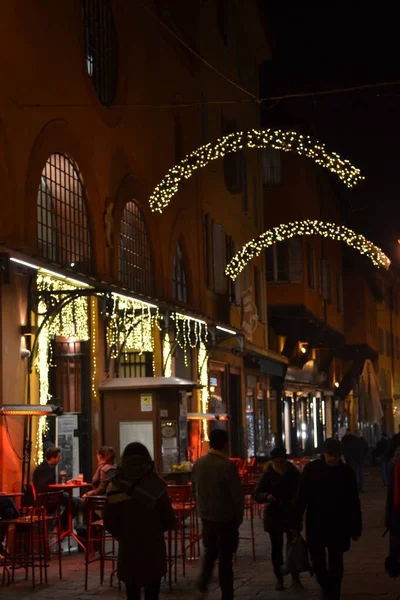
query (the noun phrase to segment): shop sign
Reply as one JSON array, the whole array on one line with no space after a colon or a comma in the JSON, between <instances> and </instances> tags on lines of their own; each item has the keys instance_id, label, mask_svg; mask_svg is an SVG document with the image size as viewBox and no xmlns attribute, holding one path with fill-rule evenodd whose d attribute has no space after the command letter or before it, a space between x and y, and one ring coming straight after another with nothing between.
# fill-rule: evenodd
<instances>
[{"instance_id":1,"label":"shop sign","mask_svg":"<svg viewBox=\"0 0 400 600\"><path fill-rule=\"evenodd\" d=\"M141 400L141 411L144 412L151 412L152 410L152 395L150 394L141 394L140 398Z\"/></svg>"}]
</instances>

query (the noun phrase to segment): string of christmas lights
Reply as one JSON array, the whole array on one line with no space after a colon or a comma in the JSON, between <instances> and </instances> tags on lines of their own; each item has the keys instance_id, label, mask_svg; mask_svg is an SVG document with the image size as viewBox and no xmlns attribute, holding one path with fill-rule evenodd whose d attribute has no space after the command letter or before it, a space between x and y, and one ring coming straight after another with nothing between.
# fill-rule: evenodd
<instances>
[{"instance_id":1,"label":"string of christmas lights","mask_svg":"<svg viewBox=\"0 0 400 600\"><path fill-rule=\"evenodd\" d=\"M56 336L73 337L82 341L88 340L90 336L88 318L88 297L83 296L75 298L58 312L52 320L47 321L39 333L37 356L35 362L35 368L39 378L39 401L40 405L46 405L51 398L49 390L49 375L51 364L51 341ZM39 272L36 279L36 286L38 291L47 292L79 289L79 287L67 282ZM42 415L39 419L36 440L36 464L40 464L43 460L43 437L48 429L47 417ZM44 295L38 304L38 327L43 323L48 309ZM56 300L65 299L65 295L57 295Z\"/></svg>"},{"instance_id":2,"label":"string of christmas lights","mask_svg":"<svg viewBox=\"0 0 400 600\"><path fill-rule=\"evenodd\" d=\"M200 343L206 344L209 335L208 331L207 322L177 313L171 313L171 318L175 323L175 340L178 346L183 350L185 366L188 366L188 352L192 349L198 347Z\"/></svg>"},{"instance_id":3,"label":"string of christmas lights","mask_svg":"<svg viewBox=\"0 0 400 600\"><path fill-rule=\"evenodd\" d=\"M207 415L209 402L209 383L208 360L207 348L203 342L201 341L198 352L198 371L199 383L203 386L200 392L201 412ZM202 419L203 437L203 441L209 441L208 426L207 419Z\"/></svg>"},{"instance_id":4,"label":"string of christmas lights","mask_svg":"<svg viewBox=\"0 0 400 600\"><path fill-rule=\"evenodd\" d=\"M310 136L300 134L296 132L270 129L263 130L253 129L246 132L238 131L227 135L219 139L214 143L209 143L200 147L184 157L181 161L169 170L164 178L157 186L149 199L151 210L161 212L169 203L172 198L178 191L180 183L185 179L189 179L197 169L205 167L212 161L223 157L228 154L240 151L245 148L252 149L256 148L261 149L270 146L278 151L293 152L311 159L319 166L326 168L339 177L347 187L351 188L364 179L359 169L353 166L349 160L341 158L337 153L327 151L324 144L318 142L314 142Z\"/></svg>"},{"instance_id":5,"label":"string of christmas lights","mask_svg":"<svg viewBox=\"0 0 400 600\"><path fill-rule=\"evenodd\" d=\"M375 266L389 269L391 261L383 252L383 251L362 235L356 233L345 226L313 220L305 220L280 225L269 230L263 233L258 237L246 243L236 254L230 261L225 270L225 274L235 280L250 260L259 255L263 249L268 247L276 243L298 236L309 235L319 235L323 237L343 242L363 255L367 256Z\"/></svg>"},{"instance_id":6,"label":"string of christmas lights","mask_svg":"<svg viewBox=\"0 0 400 600\"><path fill-rule=\"evenodd\" d=\"M153 329L154 325L158 327L159 316L159 312L158 308L153 309L147 304L132 298L112 293L113 304L106 334L108 346L111 350L111 358L117 358L122 344L125 351L135 351L141 354L145 352L150 352L154 354L154 334Z\"/></svg>"}]
</instances>

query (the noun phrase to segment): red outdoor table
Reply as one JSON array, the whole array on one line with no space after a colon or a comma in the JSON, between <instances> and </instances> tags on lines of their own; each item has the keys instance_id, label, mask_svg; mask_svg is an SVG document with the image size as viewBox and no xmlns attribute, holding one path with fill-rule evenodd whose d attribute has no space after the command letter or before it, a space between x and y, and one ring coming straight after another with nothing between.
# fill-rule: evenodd
<instances>
[{"instance_id":1,"label":"red outdoor table","mask_svg":"<svg viewBox=\"0 0 400 600\"><path fill-rule=\"evenodd\" d=\"M50 484L48 487L54 490L63 490L68 492L68 527L67 531L63 532L61 536L61 540L68 536L69 541L71 537L85 550L86 550L85 546L80 540L78 536L74 533L73 528L72 508L72 504L73 490L76 488L88 487L92 487L92 483L80 482L78 483L70 483Z\"/></svg>"}]
</instances>

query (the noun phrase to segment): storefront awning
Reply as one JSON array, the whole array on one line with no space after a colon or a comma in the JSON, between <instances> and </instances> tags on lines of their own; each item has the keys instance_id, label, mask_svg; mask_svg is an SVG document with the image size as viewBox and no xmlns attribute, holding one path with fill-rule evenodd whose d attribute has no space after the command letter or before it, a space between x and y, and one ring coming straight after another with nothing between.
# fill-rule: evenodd
<instances>
[{"instance_id":1,"label":"storefront awning","mask_svg":"<svg viewBox=\"0 0 400 600\"><path fill-rule=\"evenodd\" d=\"M194 388L199 389L204 387L194 381L173 377L139 377L137 378L112 378L104 380L99 387L100 391L126 390L133 389L152 389L169 388L192 389Z\"/></svg>"}]
</instances>

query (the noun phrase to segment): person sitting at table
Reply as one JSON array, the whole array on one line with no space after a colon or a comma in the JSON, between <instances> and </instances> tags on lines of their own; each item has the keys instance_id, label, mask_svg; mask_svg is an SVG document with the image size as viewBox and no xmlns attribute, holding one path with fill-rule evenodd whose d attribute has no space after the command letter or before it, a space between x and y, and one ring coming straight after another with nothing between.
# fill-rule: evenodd
<instances>
[{"instance_id":1,"label":"person sitting at table","mask_svg":"<svg viewBox=\"0 0 400 600\"><path fill-rule=\"evenodd\" d=\"M98 466L92 480L92 485L93 489L86 493L83 497L92 496L106 495L107 488L111 480L114 476L116 472L117 466L115 459L116 454L114 448L107 446L101 446L97 452L97 456Z\"/></svg>"},{"instance_id":2,"label":"person sitting at table","mask_svg":"<svg viewBox=\"0 0 400 600\"><path fill-rule=\"evenodd\" d=\"M56 447L51 447L46 449L45 454L45 460L37 466L33 473L33 483L36 496L49 492L54 491L50 486L56 483L56 474L55 467L59 464L61 457L61 449ZM70 497L68 492L64 492L62 505L65 506L61 516L61 526L63 531L68 530L68 519L69 501ZM82 498L72 497L72 518L74 518L79 510L84 507L84 502Z\"/></svg>"}]
</instances>

